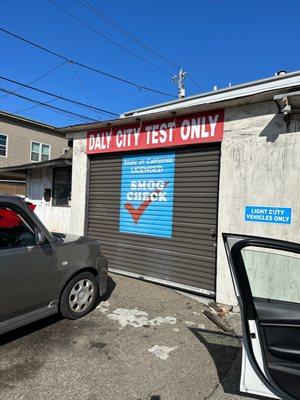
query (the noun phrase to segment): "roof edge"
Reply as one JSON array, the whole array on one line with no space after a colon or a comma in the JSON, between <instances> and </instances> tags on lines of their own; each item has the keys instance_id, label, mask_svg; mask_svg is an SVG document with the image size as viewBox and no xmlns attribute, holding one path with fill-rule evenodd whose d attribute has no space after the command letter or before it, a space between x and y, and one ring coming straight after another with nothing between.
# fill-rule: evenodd
<instances>
[{"instance_id":1,"label":"roof edge","mask_svg":"<svg viewBox=\"0 0 300 400\"><path fill-rule=\"evenodd\" d=\"M50 160L41 162L35 162L24 164L0 168L0 174L3 173L8 172L19 171L23 171L31 169L47 167L56 166L71 166L72 164L72 158L58 158Z\"/></svg>"},{"instance_id":2,"label":"roof edge","mask_svg":"<svg viewBox=\"0 0 300 400\"><path fill-rule=\"evenodd\" d=\"M226 100L226 97L230 98L234 98L233 92L240 91L240 90L249 88L250 89L259 86L270 86L261 91L268 91L283 88L282 81L291 79L299 77L299 85L300 83L300 71L295 71L290 73L285 74L248 82L217 90L213 91L206 92L191 96L182 99L178 99L167 102L162 103L147 107L136 109L124 113L120 116L126 117L161 108L168 107L175 105L185 107L184 103L198 99L218 97L223 94L224 100ZM249 90L248 92L244 91L244 96L248 96L254 94L259 93L259 91L253 91Z\"/></svg>"},{"instance_id":3,"label":"roof edge","mask_svg":"<svg viewBox=\"0 0 300 400\"><path fill-rule=\"evenodd\" d=\"M148 107L126 112L122 114L119 118L97 122L67 126L65 127L57 128L58 131L65 134L70 138L76 133L99 129L107 127L126 125L147 119L153 119L166 116L170 113L184 114L188 108L191 111L196 111L204 108L208 109L234 106L241 103L241 98L248 102L259 102L269 100L273 100L273 96L282 90L288 90L294 87L300 88L300 70L292 73L272 77L242 84L214 91L203 93L193 96L164 103L158 104Z\"/></svg>"},{"instance_id":4,"label":"roof edge","mask_svg":"<svg viewBox=\"0 0 300 400\"><path fill-rule=\"evenodd\" d=\"M3 116L3 118L24 123L30 125L34 125L32 126L38 127L42 129L49 130L57 133L61 133L57 130L57 127L47 124L34 120L15 114L9 113L5 111L0 110L0 120Z\"/></svg>"}]
</instances>

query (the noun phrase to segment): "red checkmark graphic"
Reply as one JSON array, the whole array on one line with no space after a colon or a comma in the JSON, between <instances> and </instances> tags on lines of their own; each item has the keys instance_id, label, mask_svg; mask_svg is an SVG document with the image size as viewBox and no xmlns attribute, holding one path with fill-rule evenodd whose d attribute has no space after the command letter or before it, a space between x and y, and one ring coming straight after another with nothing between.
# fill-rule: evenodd
<instances>
[{"instance_id":1,"label":"red checkmark graphic","mask_svg":"<svg viewBox=\"0 0 300 400\"><path fill-rule=\"evenodd\" d=\"M135 224L137 224L139 220L145 211L147 207L151 204L153 200L151 198L153 194L157 194L161 192L162 190L168 186L169 182L165 182L164 186L160 189L156 189L155 191L150 194L149 199L142 202L138 208L135 208L131 203L127 202L124 206L131 216Z\"/></svg>"}]
</instances>

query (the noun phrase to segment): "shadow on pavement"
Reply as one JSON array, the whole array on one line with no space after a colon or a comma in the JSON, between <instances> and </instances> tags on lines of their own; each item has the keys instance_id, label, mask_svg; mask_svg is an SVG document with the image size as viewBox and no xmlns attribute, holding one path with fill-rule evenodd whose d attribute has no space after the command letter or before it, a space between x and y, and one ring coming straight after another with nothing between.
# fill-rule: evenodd
<instances>
[{"instance_id":1,"label":"shadow on pavement","mask_svg":"<svg viewBox=\"0 0 300 400\"><path fill-rule=\"evenodd\" d=\"M219 381L222 386L224 393L231 395L237 395L240 397L244 397L256 399L266 399L259 396L254 396L248 393L242 393L239 391L242 360L242 356L241 337L218 331L213 331L196 328L188 328L206 348L210 354L215 364L218 375Z\"/></svg>"},{"instance_id":2,"label":"shadow on pavement","mask_svg":"<svg viewBox=\"0 0 300 400\"><path fill-rule=\"evenodd\" d=\"M60 314L55 314L24 326L0 335L0 347L11 342L33 333L55 324L63 319ZM110 297L114 290L116 286L115 281L110 277L108 277L108 283L107 292L105 296L103 296L95 306L96 306L103 301L107 301Z\"/></svg>"},{"instance_id":3,"label":"shadow on pavement","mask_svg":"<svg viewBox=\"0 0 300 400\"><path fill-rule=\"evenodd\" d=\"M60 315L61 314L56 314L37 321L16 329L0 335L0 347L8 343L16 340L33 333L55 324L63 319Z\"/></svg>"},{"instance_id":4,"label":"shadow on pavement","mask_svg":"<svg viewBox=\"0 0 300 400\"><path fill-rule=\"evenodd\" d=\"M242 350L239 337L219 331L213 331L195 328L188 328L206 348L210 354L215 364L219 381L222 386L224 393L234 395L244 396L239 390L241 368L242 356ZM246 397L251 397L248 393Z\"/></svg>"},{"instance_id":5,"label":"shadow on pavement","mask_svg":"<svg viewBox=\"0 0 300 400\"><path fill-rule=\"evenodd\" d=\"M105 295L101 298L100 302L103 301L107 301L111 296L113 292L116 287L116 284L114 280L109 276L108 275L107 287L107 291Z\"/></svg>"}]
</instances>

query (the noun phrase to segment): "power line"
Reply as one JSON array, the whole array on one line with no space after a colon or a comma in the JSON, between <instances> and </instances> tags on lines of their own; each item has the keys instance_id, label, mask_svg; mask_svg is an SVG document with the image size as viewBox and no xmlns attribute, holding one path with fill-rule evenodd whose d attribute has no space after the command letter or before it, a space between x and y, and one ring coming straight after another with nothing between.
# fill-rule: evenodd
<instances>
[{"instance_id":1,"label":"power line","mask_svg":"<svg viewBox=\"0 0 300 400\"><path fill-rule=\"evenodd\" d=\"M75 0L81 5L86 8L108 24L133 41L137 44L150 52L166 62L173 67L179 69L182 67L177 64L164 55L159 52L153 48L125 29L110 18L86 0ZM204 90L198 82L189 74L188 75L189 78L196 87L201 90ZM48 0L53 1L54 0Z\"/></svg>"},{"instance_id":2,"label":"power line","mask_svg":"<svg viewBox=\"0 0 300 400\"><path fill-rule=\"evenodd\" d=\"M29 107L13 112L16 114L20 114L25 112L42 106L43 105L36 105ZM48 104L59 100L55 98L48 101L43 102L46 104ZM82 118L76 117L77 116L72 116L72 118L78 121L81 121L82 123ZM66 116L66 113L56 110L55 112L57 112L59 114Z\"/></svg>"},{"instance_id":3,"label":"power line","mask_svg":"<svg viewBox=\"0 0 300 400\"><path fill-rule=\"evenodd\" d=\"M0 26L0 31L5 33L26 43L37 48L66 61L69 63L77 65L81 67L100 74L122 82L138 88L157 93L166 96L170 97L175 98L176 96L154 89L148 87L128 80L109 73L103 71L99 69L79 62L71 59L67 57L49 49L33 42L25 38L11 32L1 27Z\"/></svg>"},{"instance_id":4,"label":"power line","mask_svg":"<svg viewBox=\"0 0 300 400\"><path fill-rule=\"evenodd\" d=\"M93 106L89 105L85 103L56 94L35 87L30 85L26 84L20 82L6 77L0 76L0 79L15 84L22 86L23 88L27 88L31 90L51 96L56 98L62 100L73 103L73 104L81 106L90 109L104 113L113 115L118 117L119 115L113 112L109 111ZM14 93L16 92L11 92Z\"/></svg>"},{"instance_id":5,"label":"power line","mask_svg":"<svg viewBox=\"0 0 300 400\"><path fill-rule=\"evenodd\" d=\"M87 29L91 30L103 38L112 43L116 46L142 61L151 66L170 76L172 74L171 73L164 69L154 64L141 56L140 56L126 47L120 44L109 37L97 29L87 23L69 11L52 0L48 0L48 1L63 12L70 16L70 17L74 19L82 25L86 27Z\"/></svg>"},{"instance_id":6,"label":"power line","mask_svg":"<svg viewBox=\"0 0 300 400\"><path fill-rule=\"evenodd\" d=\"M22 113L38 107L41 107L41 105L35 105L33 106L27 107L20 110L15 111L12 113L19 114L17 113ZM58 100L58 99L55 98L44 102L45 104L49 104L54 102Z\"/></svg>"},{"instance_id":7,"label":"power line","mask_svg":"<svg viewBox=\"0 0 300 400\"><path fill-rule=\"evenodd\" d=\"M26 111L27 111L43 106L41 105L34 105L34 106L23 108L25 109L18 110L13 113L17 114L20 114ZM55 98L44 102L46 104L52 103L56 101L58 101L59 100ZM82 122L82 118L76 117L77 116L72 116L73 119L77 120ZM62 112L56 110L55 112L57 112L59 114L66 116L66 113Z\"/></svg>"},{"instance_id":8,"label":"power line","mask_svg":"<svg viewBox=\"0 0 300 400\"><path fill-rule=\"evenodd\" d=\"M194 86L195 86L199 89L203 91L205 91L205 89L200 85L198 83L191 75L187 73L187 78L188 78L193 82Z\"/></svg>"},{"instance_id":9,"label":"power line","mask_svg":"<svg viewBox=\"0 0 300 400\"><path fill-rule=\"evenodd\" d=\"M65 61L63 61L63 62L52 68L46 72L29 82L28 81L28 85L29 85L36 82L46 76L53 72L59 68L67 62ZM15 90L14 89L13 93L16 93L23 89L21 88L19 88ZM2 96L1 95L0 99L2 99L11 95L7 94Z\"/></svg>"},{"instance_id":10,"label":"power line","mask_svg":"<svg viewBox=\"0 0 300 400\"><path fill-rule=\"evenodd\" d=\"M88 91L80 76L78 69L76 65L72 64L72 70L76 79L76 80L79 85L82 92L86 99L93 108L94 106ZM101 117L97 111L95 111L95 112L101 120Z\"/></svg>"},{"instance_id":11,"label":"power line","mask_svg":"<svg viewBox=\"0 0 300 400\"><path fill-rule=\"evenodd\" d=\"M14 92L8 90L1 87L0 86L0 91L5 92L3 93L8 93L17 97L37 104L54 110L54 111L63 112L63 113L71 115L94 122L98 122L96 120L81 114L80 114L67 110L57 107L50 105L45 102L43 102L33 99L29 98L19 94L13 93Z\"/></svg>"},{"instance_id":12,"label":"power line","mask_svg":"<svg viewBox=\"0 0 300 400\"><path fill-rule=\"evenodd\" d=\"M132 40L155 55L162 59L169 64L176 68L180 68L180 66L172 61L162 54L145 43L141 41L141 40L119 25L114 21L105 15L95 7L87 1L85 0L75 0L83 6L87 8L96 15L107 23Z\"/></svg>"}]
</instances>

